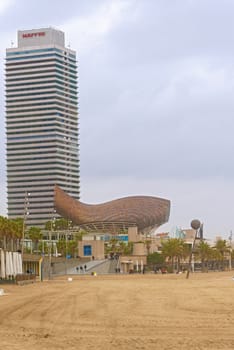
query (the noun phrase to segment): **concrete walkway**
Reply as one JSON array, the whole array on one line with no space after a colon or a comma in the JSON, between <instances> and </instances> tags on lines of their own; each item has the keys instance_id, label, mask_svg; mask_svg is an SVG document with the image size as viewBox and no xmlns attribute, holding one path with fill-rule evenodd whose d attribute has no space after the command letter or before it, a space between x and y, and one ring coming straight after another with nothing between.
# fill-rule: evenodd
<instances>
[{"instance_id":1,"label":"concrete walkway","mask_svg":"<svg viewBox=\"0 0 234 350\"><path fill-rule=\"evenodd\" d=\"M90 274L93 270L97 269L100 265L104 264L107 260L105 259L103 260L93 260L85 263L79 264L78 265L67 270L67 274L73 274L71 275L78 274ZM84 267L86 264L86 272L84 268Z\"/></svg>"},{"instance_id":2,"label":"concrete walkway","mask_svg":"<svg viewBox=\"0 0 234 350\"><path fill-rule=\"evenodd\" d=\"M90 273L95 272L98 274L106 274L115 273L115 270L117 266L117 260L112 260L107 259L103 260L96 260L81 264L67 270L67 274L77 275L92 274ZM85 264L86 266L86 271L84 268Z\"/></svg>"}]
</instances>

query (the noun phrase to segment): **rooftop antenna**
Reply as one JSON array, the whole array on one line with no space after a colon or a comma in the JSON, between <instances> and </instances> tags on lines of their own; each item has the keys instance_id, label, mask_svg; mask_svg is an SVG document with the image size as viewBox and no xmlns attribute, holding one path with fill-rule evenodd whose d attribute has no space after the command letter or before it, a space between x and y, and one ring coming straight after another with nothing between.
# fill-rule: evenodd
<instances>
[{"instance_id":1,"label":"rooftop antenna","mask_svg":"<svg viewBox=\"0 0 234 350\"><path fill-rule=\"evenodd\" d=\"M14 46L14 43L12 39L11 41L11 48L15 47Z\"/></svg>"}]
</instances>

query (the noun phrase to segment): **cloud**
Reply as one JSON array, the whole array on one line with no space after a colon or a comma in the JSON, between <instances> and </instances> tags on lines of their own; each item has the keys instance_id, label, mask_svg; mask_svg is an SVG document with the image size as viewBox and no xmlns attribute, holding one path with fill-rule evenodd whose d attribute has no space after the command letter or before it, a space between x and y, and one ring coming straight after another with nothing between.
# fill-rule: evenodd
<instances>
[{"instance_id":1,"label":"cloud","mask_svg":"<svg viewBox=\"0 0 234 350\"><path fill-rule=\"evenodd\" d=\"M13 5L15 1L13 0L1 0L0 3L0 15L3 15L4 13L5 12Z\"/></svg>"},{"instance_id":2,"label":"cloud","mask_svg":"<svg viewBox=\"0 0 234 350\"><path fill-rule=\"evenodd\" d=\"M106 173L110 174L128 174L133 171L141 177L146 175L145 169L149 169L146 176L178 178L193 177L220 175L233 176L234 172L233 164L229 161L233 147L232 128L232 111L234 106L232 101L234 72L232 66L216 66L202 59L197 60L193 58L162 65L145 67L138 69L133 65L132 69L125 71L118 77L119 71L109 68L106 74L102 69L101 76L93 71L87 72L89 82L93 73L96 78L91 87L87 88L86 94L89 98L84 109L87 113L81 117L81 137L83 149L82 158L83 170L87 175L94 166L98 177ZM98 145L90 152L89 144ZM99 124L103 125L100 130Z\"/></svg>"},{"instance_id":3,"label":"cloud","mask_svg":"<svg viewBox=\"0 0 234 350\"><path fill-rule=\"evenodd\" d=\"M96 46L100 45L102 39L124 20L125 16L130 13L129 12L136 0L114 0L110 1L104 1L97 7L92 11L86 15L82 17L77 16L70 19L66 22L61 25L67 33L68 40L69 42L71 38L72 45L77 42L79 49L83 51L82 54L86 53L86 51L94 50Z\"/></svg>"}]
</instances>

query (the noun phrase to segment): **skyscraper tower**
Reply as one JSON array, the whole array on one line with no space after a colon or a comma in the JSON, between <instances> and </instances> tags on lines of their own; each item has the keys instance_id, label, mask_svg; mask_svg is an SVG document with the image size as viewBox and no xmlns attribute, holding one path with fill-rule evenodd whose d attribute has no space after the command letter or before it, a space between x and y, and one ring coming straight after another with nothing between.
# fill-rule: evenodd
<instances>
[{"instance_id":1,"label":"skyscraper tower","mask_svg":"<svg viewBox=\"0 0 234 350\"><path fill-rule=\"evenodd\" d=\"M79 200L79 167L78 144L78 109L77 86L77 72L76 53L69 48L65 48L64 32L50 28L43 28L34 30L18 31L18 47L6 49L6 120L7 142L7 181L8 215L10 219L27 216L27 225L43 227L46 222L52 219L54 206L54 185L58 185L73 197ZM25 197L27 197L27 208L25 208Z\"/></svg>"}]
</instances>

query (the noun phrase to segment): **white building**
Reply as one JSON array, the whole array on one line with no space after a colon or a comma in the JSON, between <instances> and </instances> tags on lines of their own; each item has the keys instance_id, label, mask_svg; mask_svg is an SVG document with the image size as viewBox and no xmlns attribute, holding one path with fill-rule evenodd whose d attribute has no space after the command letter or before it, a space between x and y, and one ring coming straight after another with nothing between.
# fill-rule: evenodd
<instances>
[{"instance_id":1,"label":"white building","mask_svg":"<svg viewBox=\"0 0 234 350\"><path fill-rule=\"evenodd\" d=\"M77 85L77 70L76 53L72 50L65 47L64 33L51 28L44 28L34 30L18 31L18 47L6 49L6 119L7 141L7 183L8 205L8 217L12 219L18 217L22 218L27 211L27 225L33 226L37 225L44 226L45 222L51 220L54 216L53 190L55 183L75 198L79 200L79 167L78 144L78 108ZM26 193L31 193L26 204L25 199Z\"/></svg>"}]
</instances>

